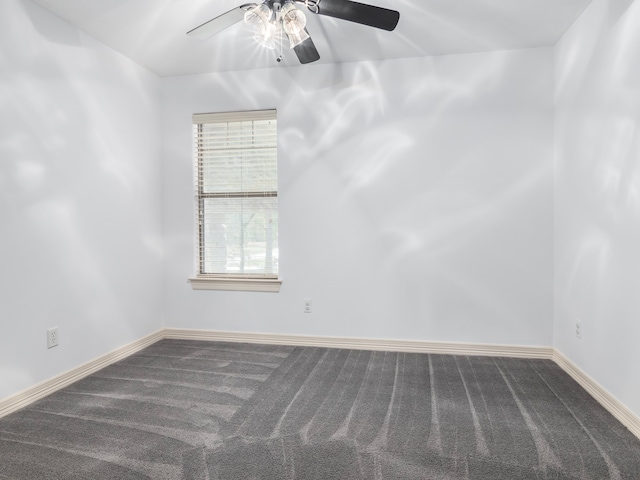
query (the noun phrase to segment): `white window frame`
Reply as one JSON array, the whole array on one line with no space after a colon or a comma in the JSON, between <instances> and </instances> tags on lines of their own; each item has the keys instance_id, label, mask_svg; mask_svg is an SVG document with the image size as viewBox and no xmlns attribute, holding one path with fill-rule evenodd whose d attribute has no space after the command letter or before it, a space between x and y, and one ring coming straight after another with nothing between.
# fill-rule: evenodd
<instances>
[{"instance_id":1,"label":"white window frame","mask_svg":"<svg viewBox=\"0 0 640 480\"><path fill-rule=\"evenodd\" d=\"M194 152L195 190L196 216L194 238L195 236L195 276L188 279L194 290L211 290L234 291L279 293L282 282L277 275L231 274L221 274L201 273L202 267L201 261L202 229L200 223L200 203L201 197L199 189L200 182L199 177L199 169L198 140L194 139ZM230 112L223 113L193 114L193 122L195 129L200 124L273 119L277 118L276 110L262 110L258 111Z\"/></svg>"}]
</instances>

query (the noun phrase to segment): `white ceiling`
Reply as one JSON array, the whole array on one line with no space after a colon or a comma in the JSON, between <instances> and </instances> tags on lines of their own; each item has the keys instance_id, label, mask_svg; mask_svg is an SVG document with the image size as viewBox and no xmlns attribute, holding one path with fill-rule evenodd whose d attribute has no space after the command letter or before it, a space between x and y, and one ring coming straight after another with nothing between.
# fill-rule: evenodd
<instances>
[{"instance_id":1,"label":"white ceiling","mask_svg":"<svg viewBox=\"0 0 640 480\"><path fill-rule=\"evenodd\" d=\"M573 22L592 0L370 0L359 1L400 11L400 21L395 31L389 32L327 17L307 13L308 29L321 56L319 63L333 63L538 47L554 45ZM280 65L275 60L277 54L256 44L246 26L241 22L204 41L187 36L186 32L210 19L251 0L33 0L42 6L103 43L122 53L161 76L169 76L300 64L293 53L285 48L285 61Z\"/></svg>"}]
</instances>

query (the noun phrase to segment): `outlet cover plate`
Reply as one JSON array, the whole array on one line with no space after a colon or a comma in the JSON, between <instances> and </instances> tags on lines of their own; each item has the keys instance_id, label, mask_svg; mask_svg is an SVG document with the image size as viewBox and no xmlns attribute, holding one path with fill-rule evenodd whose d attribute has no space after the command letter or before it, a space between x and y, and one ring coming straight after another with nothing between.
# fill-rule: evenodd
<instances>
[{"instance_id":1,"label":"outlet cover plate","mask_svg":"<svg viewBox=\"0 0 640 480\"><path fill-rule=\"evenodd\" d=\"M47 330L47 348L52 348L58 346L59 342L59 340L58 327L54 327Z\"/></svg>"}]
</instances>

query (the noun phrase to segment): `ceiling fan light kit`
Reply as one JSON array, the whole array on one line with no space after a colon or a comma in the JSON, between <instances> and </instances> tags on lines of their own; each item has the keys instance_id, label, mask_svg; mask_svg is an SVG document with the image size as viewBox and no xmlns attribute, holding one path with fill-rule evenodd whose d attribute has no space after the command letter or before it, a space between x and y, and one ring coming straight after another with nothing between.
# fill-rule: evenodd
<instances>
[{"instance_id":1,"label":"ceiling fan light kit","mask_svg":"<svg viewBox=\"0 0 640 480\"><path fill-rule=\"evenodd\" d=\"M284 36L288 38L289 44L302 64L310 63L319 60L320 56L306 27L306 17L303 11L297 8L295 3L304 4L309 12L349 21L390 31L394 30L399 20L399 12L375 6L347 0L264 0L264 3L241 5L191 30L187 34L196 38L206 39L242 20L255 32L254 39L260 44L270 49L275 49L279 44L281 49ZM283 59L282 52L277 58L278 63Z\"/></svg>"}]
</instances>

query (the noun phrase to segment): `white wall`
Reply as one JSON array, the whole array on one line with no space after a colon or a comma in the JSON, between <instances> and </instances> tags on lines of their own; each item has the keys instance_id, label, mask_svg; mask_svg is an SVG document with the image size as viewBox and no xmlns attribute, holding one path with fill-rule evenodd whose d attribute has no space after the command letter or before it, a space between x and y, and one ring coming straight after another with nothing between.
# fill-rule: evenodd
<instances>
[{"instance_id":1,"label":"white wall","mask_svg":"<svg viewBox=\"0 0 640 480\"><path fill-rule=\"evenodd\" d=\"M555 221L555 314L554 345L574 362L638 415L640 415L640 384L638 380L640 324L640 128L640 2L629 0L595 0L556 47L556 95L557 111L555 135L557 147ZM581 341L574 334L575 323L579 319L583 324Z\"/></svg>"},{"instance_id":2,"label":"white wall","mask_svg":"<svg viewBox=\"0 0 640 480\"><path fill-rule=\"evenodd\" d=\"M159 79L130 61L103 46L27 0L1 0L0 13L0 399L10 395L155 331L162 327L161 292L162 254L160 154ZM45 329L59 325L60 346L47 351Z\"/></svg>"},{"instance_id":3,"label":"white wall","mask_svg":"<svg viewBox=\"0 0 640 480\"><path fill-rule=\"evenodd\" d=\"M553 49L528 50L363 63L282 68L163 79L163 130L166 324L171 327L260 332L549 346L552 342L552 280ZM191 113L201 112L274 108L279 109L280 271L284 284L279 294L192 291L186 280L193 272L193 211ZM313 298L313 314L303 314L304 297Z\"/></svg>"}]
</instances>

